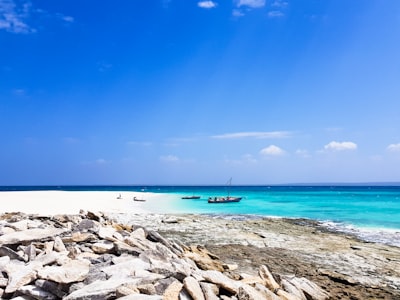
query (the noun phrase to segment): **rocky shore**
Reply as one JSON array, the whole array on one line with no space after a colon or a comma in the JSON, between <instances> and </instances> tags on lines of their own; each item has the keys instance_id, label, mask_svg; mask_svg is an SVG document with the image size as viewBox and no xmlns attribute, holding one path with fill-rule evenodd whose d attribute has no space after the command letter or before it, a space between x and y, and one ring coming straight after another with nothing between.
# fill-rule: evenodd
<instances>
[{"instance_id":1,"label":"rocky shore","mask_svg":"<svg viewBox=\"0 0 400 300\"><path fill-rule=\"evenodd\" d=\"M0 297L4 299L207 299L400 299L400 248L363 242L350 236L329 232L317 223L304 220L296 220L221 218L199 215L111 214L83 212L76 215L59 215L47 216L12 213L0 215Z\"/></svg>"}]
</instances>

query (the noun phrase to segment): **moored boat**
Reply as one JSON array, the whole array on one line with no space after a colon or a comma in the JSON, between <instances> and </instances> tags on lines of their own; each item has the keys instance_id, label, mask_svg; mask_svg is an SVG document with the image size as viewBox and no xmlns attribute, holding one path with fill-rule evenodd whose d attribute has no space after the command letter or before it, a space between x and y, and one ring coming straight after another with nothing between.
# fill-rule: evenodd
<instances>
[{"instance_id":1,"label":"moored boat","mask_svg":"<svg viewBox=\"0 0 400 300\"><path fill-rule=\"evenodd\" d=\"M145 202L147 200L143 199L140 199L136 197L133 197L133 201Z\"/></svg>"},{"instance_id":2,"label":"moored boat","mask_svg":"<svg viewBox=\"0 0 400 300\"><path fill-rule=\"evenodd\" d=\"M180 198L182 199L200 199L201 197L202 196L198 196L192 195L194 196L184 196Z\"/></svg>"},{"instance_id":3,"label":"moored boat","mask_svg":"<svg viewBox=\"0 0 400 300\"><path fill-rule=\"evenodd\" d=\"M229 179L227 183L227 187L228 195L225 197L209 197L208 199L208 203L227 203L238 202L243 198L241 197L236 197L230 196L230 191L232 178Z\"/></svg>"},{"instance_id":4,"label":"moored boat","mask_svg":"<svg viewBox=\"0 0 400 300\"><path fill-rule=\"evenodd\" d=\"M208 199L208 203L223 203L238 202L243 198L241 197L236 197L228 196L226 197L209 197Z\"/></svg>"}]
</instances>

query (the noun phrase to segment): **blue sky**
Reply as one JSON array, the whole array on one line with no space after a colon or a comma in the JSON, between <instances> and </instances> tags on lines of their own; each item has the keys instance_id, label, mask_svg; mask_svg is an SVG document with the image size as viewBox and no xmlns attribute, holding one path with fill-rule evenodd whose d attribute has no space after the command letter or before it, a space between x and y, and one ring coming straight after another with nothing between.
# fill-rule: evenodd
<instances>
[{"instance_id":1,"label":"blue sky","mask_svg":"<svg viewBox=\"0 0 400 300\"><path fill-rule=\"evenodd\" d=\"M58 1L40 0L0 0L0 185L107 184L223 184L232 176L234 184L256 184L336 182L400 182L400 1L354 0L297 1L270 0L200 1L182 0Z\"/></svg>"}]
</instances>

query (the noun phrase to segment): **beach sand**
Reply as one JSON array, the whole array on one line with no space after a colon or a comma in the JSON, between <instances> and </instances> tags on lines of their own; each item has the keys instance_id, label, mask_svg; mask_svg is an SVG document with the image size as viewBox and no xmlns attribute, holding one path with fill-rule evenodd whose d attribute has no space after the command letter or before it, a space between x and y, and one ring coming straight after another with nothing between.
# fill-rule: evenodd
<instances>
[{"instance_id":1,"label":"beach sand","mask_svg":"<svg viewBox=\"0 0 400 300\"><path fill-rule=\"evenodd\" d=\"M151 207L155 205L156 199L160 198L160 194L137 192L115 191L22 191L14 191L10 192L0 192L0 213L13 212L21 212L31 214L53 215L56 214L78 214L80 210L88 210L105 212L124 213L151 213ZM146 202L133 201L133 197L146 200ZM120 194L122 199L118 199Z\"/></svg>"}]
</instances>

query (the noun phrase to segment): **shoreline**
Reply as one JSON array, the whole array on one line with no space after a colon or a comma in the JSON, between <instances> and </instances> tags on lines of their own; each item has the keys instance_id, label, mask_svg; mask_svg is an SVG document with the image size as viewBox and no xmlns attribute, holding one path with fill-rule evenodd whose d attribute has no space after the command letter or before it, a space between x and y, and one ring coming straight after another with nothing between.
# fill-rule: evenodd
<instances>
[{"instance_id":1,"label":"shoreline","mask_svg":"<svg viewBox=\"0 0 400 300\"><path fill-rule=\"evenodd\" d=\"M29 191L0 191L0 213L13 212L20 212L30 214L50 215L59 214L78 214L80 210L97 211L108 213L151 214L158 214L183 215L192 214L185 211L181 211L177 204L177 194L157 193L145 191L128 191L124 190L106 191L76 191L54 190L31 190ZM232 214L210 213L194 213L200 215L226 219L257 219L268 218L272 219L305 220L318 223L323 227L333 232L352 235L366 242L375 242L393 246L400 247L400 229L387 228L383 227L365 227L348 224L341 222L327 221L308 218L273 216L268 216L252 214ZM137 201L132 201L134 197L147 200L143 202ZM120 194L122 199L117 199Z\"/></svg>"}]
</instances>

